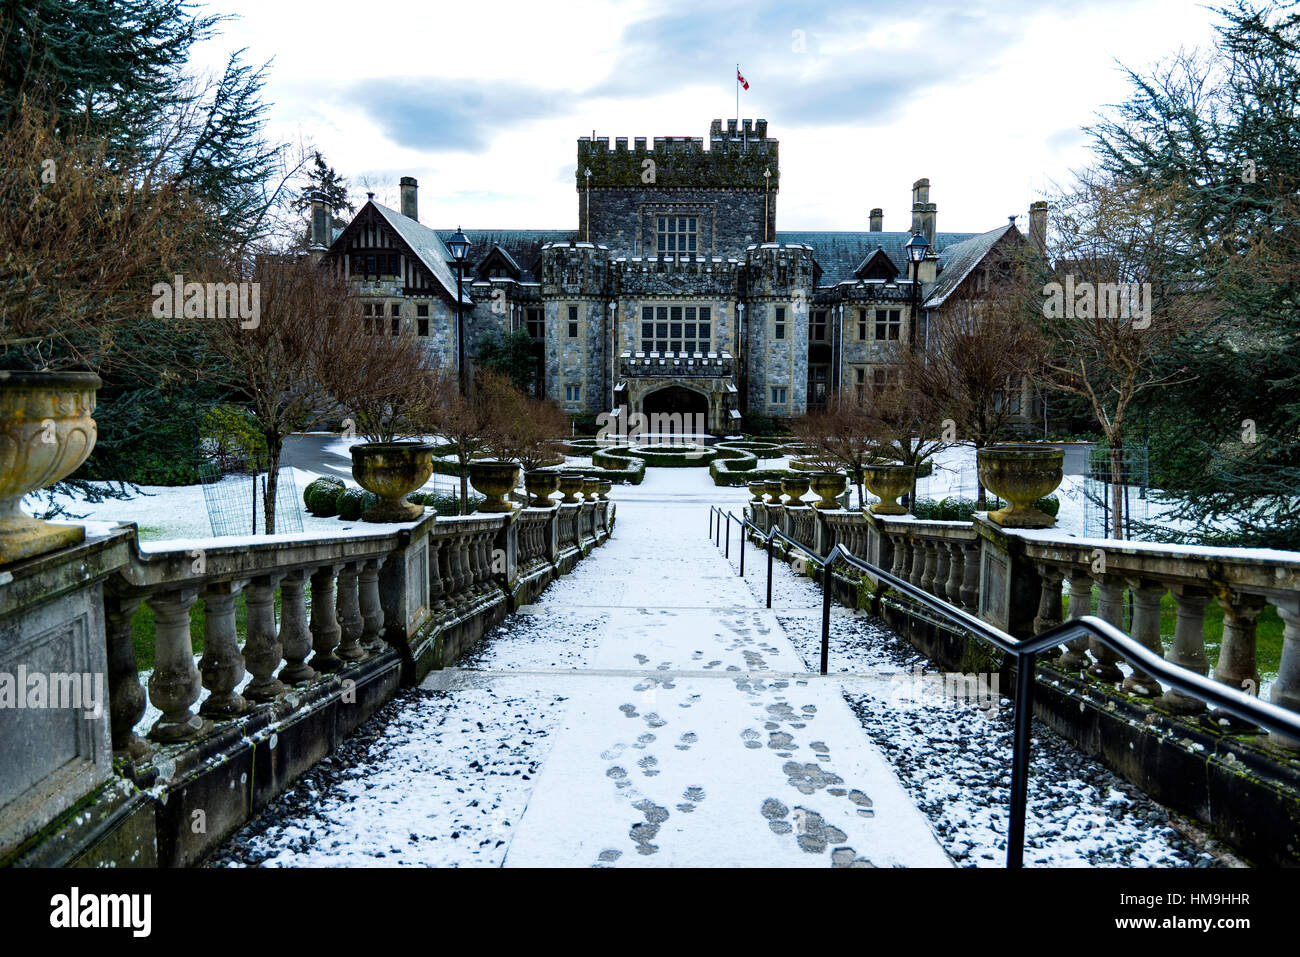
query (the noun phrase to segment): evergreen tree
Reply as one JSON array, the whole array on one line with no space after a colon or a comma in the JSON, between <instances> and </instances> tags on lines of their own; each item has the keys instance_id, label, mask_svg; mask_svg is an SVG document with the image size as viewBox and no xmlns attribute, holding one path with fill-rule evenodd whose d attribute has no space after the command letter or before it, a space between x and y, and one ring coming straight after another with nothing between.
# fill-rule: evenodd
<instances>
[{"instance_id":1,"label":"evergreen tree","mask_svg":"<svg viewBox=\"0 0 1300 957\"><path fill-rule=\"evenodd\" d=\"M521 327L500 338L493 330L486 333L480 343L475 363L477 367L505 375L522 393L535 396L536 360L532 352L532 340L525 328Z\"/></svg>"},{"instance_id":2,"label":"evergreen tree","mask_svg":"<svg viewBox=\"0 0 1300 957\"><path fill-rule=\"evenodd\" d=\"M1189 369L1187 380L1148 398L1146 408L1156 445L1154 458L1167 489L1186 501L1176 516L1196 523L1198 540L1300 549L1300 196L1300 15L1290 4L1239 2L1216 10L1221 18L1215 50L1200 54L1181 53L1146 76L1131 72L1132 97L1092 130L1104 168L1121 179L1156 191L1181 190L1185 197L1175 212L1185 273L1213 289L1217 316L1207 331L1172 344L1165 359L1167 367Z\"/></svg>"},{"instance_id":3,"label":"evergreen tree","mask_svg":"<svg viewBox=\"0 0 1300 957\"><path fill-rule=\"evenodd\" d=\"M306 213L307 219L300 237L304 246L310 242L310 211L313 195L323 196L330 211L332 225L336 228L346 226L347 222L337 214L342 210L347 210L350 214L355 212L355 205L348 200L348 187L346 181L324 159L319 151L314 151L314 162L303 172L303 185L298 195L291 202L291 209L300 216Z\"/></svg>"}]
</instances>

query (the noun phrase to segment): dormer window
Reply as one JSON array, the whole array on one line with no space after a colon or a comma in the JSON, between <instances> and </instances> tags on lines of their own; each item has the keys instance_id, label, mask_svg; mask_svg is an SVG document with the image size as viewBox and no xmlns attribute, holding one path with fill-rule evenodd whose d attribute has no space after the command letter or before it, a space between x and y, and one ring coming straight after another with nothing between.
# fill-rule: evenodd
<instances>
[{"instance_id":1,"label":"dormer window","mask_svg":"<svg viewBox=\"0 0 1300 957\"><path fill-rule=\"evenodd\" d=\"M696 252L698 243L698 217L660 216L657 219L657 248L659 253L678 253L683 252L692 253Z\"/></svg>"}]
</instances>

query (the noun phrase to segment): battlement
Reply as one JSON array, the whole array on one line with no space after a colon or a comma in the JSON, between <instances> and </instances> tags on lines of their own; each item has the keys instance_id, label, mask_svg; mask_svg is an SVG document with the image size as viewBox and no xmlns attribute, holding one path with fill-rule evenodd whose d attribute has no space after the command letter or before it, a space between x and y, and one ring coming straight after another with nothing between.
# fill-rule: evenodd
<instances>
[{"instance_id":1,"label":"battlement","mask_svg":"<svg viewBox=\"0 0 1300 957\"><path fill-rule=\"evenodd\" d=\"M628 137L616 137L612 149L609 137L580 137L578 142L575 182L580 191L588 186L587 170L591 170L590 185L593 189L617 187L706 188L748 188L777 190L779 185L778 140L767 137L767 120L726 120L714 119L711 126L706 150L704 137L674 136L653 137L653 146L647 147L646 137L635 137L630 148Z\"/></svg>"}]
</instances>

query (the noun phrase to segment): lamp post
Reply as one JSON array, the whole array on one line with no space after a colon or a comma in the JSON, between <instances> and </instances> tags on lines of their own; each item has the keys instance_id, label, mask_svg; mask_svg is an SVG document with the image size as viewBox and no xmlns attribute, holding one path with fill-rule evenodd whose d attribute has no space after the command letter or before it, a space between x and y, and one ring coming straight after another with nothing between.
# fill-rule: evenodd
<instances>
[{"instance_id":1,"label":"lamp post","mask_svg":"<svg viewBox=\"0 0 1300 957\"><path fill-rule=\"evenodd\" d=\"M916 232L905 245L905 251L912 270L911 307L911 316L909 340L909 348L915 352L917 345L917 331L920 301L919 276L919 268L927 253L930 246L924 235L920 232Z\"/></svg>"},{"instance_id":2,"label":"lamp post","mask_svg":"<svg viewBox=\"0 0 1300 957\"><path fill-rule=\"evenodd\" d=\"M468 394L465 365L464 326L462 296L463 271L471 244L459 226L457 231L447 243L457 274L457 334L458 376L461 396Z\"/></svg>"}]
</instances>

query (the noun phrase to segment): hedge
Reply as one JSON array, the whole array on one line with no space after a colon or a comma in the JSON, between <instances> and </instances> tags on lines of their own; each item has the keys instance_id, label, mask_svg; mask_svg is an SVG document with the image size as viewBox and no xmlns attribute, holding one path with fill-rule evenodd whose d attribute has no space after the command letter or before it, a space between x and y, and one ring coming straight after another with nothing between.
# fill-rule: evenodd
<instances>
[{"instance_id":1,"label":"hedge","mask_svg":"<svg viewBox=\"0 0 1300 957\"><path fill-rule=\"evenodd\" d=\"M356 521L361 517L362 513L378 502L378 496L368 491L358 488L345 488L337 495L336 502L337 512L340 519L347 521Z\"/></svg>"},{"instance_id":2,"label":"hedge","mask_svg":"<svg viewBox=\"0 0 1300 957\"><path fill-rule=\"evenodd\" d=\"M308 511L316 517L331 517L338 514L337 499L345 487L342 481L333 477L322 477L312 481L304 488L303 495L304 503Z\"/></svg>"},{"instance_id":3,"label":"hedge","mask_svg":"<svg viewBox=\"0 0 1300 957\"><path fill-rule=\"evenodd\" d=\"M407 501L433 509L438 516L449 516L459 514L459 495L446 495L433 492L413 492L407 496ZM483 497L471 493L468 497L468 510L463 514L471 514L475 512L479 504L484 501Z\"/></svg>"},{"instance_id":4,"label":"hedge","mask_svg":"<svg viewBox=\"0 0 1300 957\"><path fill-rule=\"evenodd\" d=\"M914 504L912 512L915 517L923 520L970 521L976 511L976 503L973 499L947 497L938 501L931 499L918 499ZM1056 496L1050 495L1035 501L1033 506L1054 518L1059 513L1060 503ZM990 494L987 498L987 509L991 511L1004 507L1005 503Z\"/></svg>"}]
</instances>

